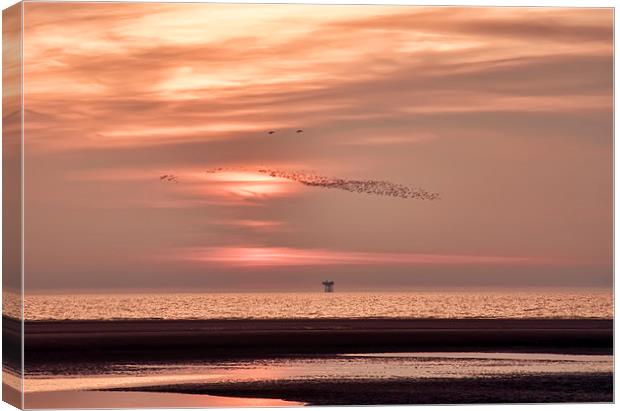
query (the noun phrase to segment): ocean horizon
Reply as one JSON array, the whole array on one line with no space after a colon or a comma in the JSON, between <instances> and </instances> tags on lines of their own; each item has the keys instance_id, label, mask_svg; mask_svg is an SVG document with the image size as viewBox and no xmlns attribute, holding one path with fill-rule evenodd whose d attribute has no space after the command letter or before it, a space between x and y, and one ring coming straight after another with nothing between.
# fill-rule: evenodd
<instances>
[{"instance_id":1,"label":"ocean horizon","mask_svg":"<svg viewBox=\"0 0 620 411\"><path fill-rule=\"evenodd\" d=\"M28 321L53 320L108 320L141 319L186 320L197 319L323 319L336 318L345 319L368 318L455 319L503 319L533 318L546 319L577 319L582 318L609 319L613 317L613 294L611 290L599 289L576 290L556 290L478 291L462 291L354 292L342 292L326 293L320 292L168 293L26 294L24 302L24 319ZM20 318L20 301L13 299L13 304L5 304L4 315Z\"/></svg>"}]
</instances>

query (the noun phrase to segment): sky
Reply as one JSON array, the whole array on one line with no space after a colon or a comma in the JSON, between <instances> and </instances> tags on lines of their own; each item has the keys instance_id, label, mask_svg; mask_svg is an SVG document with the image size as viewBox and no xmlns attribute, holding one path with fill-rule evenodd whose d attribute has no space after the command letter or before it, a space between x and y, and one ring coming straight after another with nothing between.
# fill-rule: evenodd
<instances>
[{"instance_id":1,"label":"sky","mask_svg":"<svg viewBox=\"0 0 620 411\"><path fill-rule=\"evenodd\" d=\"M472 287L611 287L612 275L612 9L607 9L185 4L24 3L25 190L25 274L27 291L81 290L320 291L323 279L334 279L339 290L391 290ZM438 199L383 195L395 187L434 194Z\"/></svg>"}]
</instances>

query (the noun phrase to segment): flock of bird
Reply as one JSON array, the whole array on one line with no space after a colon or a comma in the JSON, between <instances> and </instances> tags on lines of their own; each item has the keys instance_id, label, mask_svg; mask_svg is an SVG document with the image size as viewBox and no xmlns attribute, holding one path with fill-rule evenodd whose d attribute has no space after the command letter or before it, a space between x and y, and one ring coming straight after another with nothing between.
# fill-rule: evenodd
<instances>
[{"instance_id":1,"label":"flock of bird","mask_svg":"<svg viewBox=\"0 0 620 411\"><path fill-rule=\"evenodd\" d=\"M300 183L307 186L318 187L343 190L351 192L408 199L425 200L439 200L441 196L437 193L427 191L421 188L407 186L386 181L374 180L350 180L338 178L327 177L314 174L261 168L256 170L248 170L268 175L275 178L282 178ZM249 171L243 168L230 168L220 167L206 170L206 173L211 174L234 170ZM178 176L171 174L165 174L160 176L160 181L178 183L179 181ZM276 130L268 130L269 135L275 134ZM297 129L296 134L303 133L303 129Z\"/></svg>"},{"instance_id":2,"label":"flock of bird","mask_svg":"<svg viewBox=\"0 0 620 411\"><path fill-rule=\"evenodd\" d=\"M345 179L328 177L319 175L270 169L259 169L258 172L274 177L288 179L308 186L342 190L359 193L402 198L405 199L430 200L439 200L441 196L437 193L429 192L421 188L414 188L386 181L374 180L349 180Z\"/></svg>"},{"instance_id":3,"label":"flock of bird","mask_svg":"<svg viewBox=\"0 0 620 411\"><path fill-rule=\"evenodd\" d=\"M170 174L165 174L160 176L160 180L162 181L178 183L178 177L174 175Z\"/></svg>"},{"instance_id":4,"label":"flock of bird","mask_svg":"<svg viewBox=\"0 0 620 411\"><path fill-rule=\"evenodd\" d=\"M261 173L276 178L282 178L296 182L307 186L341 190L358 193L401 198L406 199L429 200L439 200L440 196L438 193L430 192L422 188L411 187L386 181L374 180L350 180L339 178L328 177L315 174L264 168L248 170L240 167L236 168L219 167L204 171L208 174L220 173L230 171L248 171Z\"/></svg>"}]
</instances>

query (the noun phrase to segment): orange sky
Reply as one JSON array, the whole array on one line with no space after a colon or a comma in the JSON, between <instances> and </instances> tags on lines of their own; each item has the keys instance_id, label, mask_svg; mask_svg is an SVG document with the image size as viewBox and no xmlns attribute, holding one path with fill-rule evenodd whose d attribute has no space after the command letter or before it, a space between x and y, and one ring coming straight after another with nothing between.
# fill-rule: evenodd
<instances>
[{"instance_id":1,"label":"orange sky","mask_svg":"<svg viewBox=\"0 0 620 411\"><path fill-rule=\"evenodd\" d=\"M313 289L325 276L336 280L342 289L481 286L610 286L612 277L612 9L470 8L351 6L184 4L25 3L24 23L26 174L26 276L32 289L195 288L214 290ZM256 172L259 167L312 172L349 179L386 180L441 193L441 201L406 200L311 187ZM175 174L180 183L160 182L161 174ZM223 173L205 174L205 169L226 167Z\"/></svg>"}]
</instances>

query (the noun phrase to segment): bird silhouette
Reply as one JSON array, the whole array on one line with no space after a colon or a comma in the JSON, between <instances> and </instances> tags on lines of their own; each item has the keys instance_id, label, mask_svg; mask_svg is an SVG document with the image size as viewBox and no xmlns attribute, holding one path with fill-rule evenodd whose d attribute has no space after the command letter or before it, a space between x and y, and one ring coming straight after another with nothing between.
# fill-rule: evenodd
<instances>
[{"instance_id":1,"label":"bird silhouette","mask_svg":"<svg viewBox=\"0 0 620 411\"><path fill-rule=\"evenodd\" d=\"M224 171L224 168L222 167L217 167L219 168L211 169L207 170L206 173L210 174L219 172Z\"/></svg>"},{"instance_id":2,"label":"bird silhouette","mask_svg":"<svg viewBox=\"0 0 620 411\"><path fill-rule=\"evenodd\" d=\"M302 133L303 133L303 130L302 129L298 129L297 131L296 129L296 133L299 133L297 134Z\"/></svg>"},{"instance_id":3,"label":"bird silhouette","mask_svg":"<svg viewBox=\"0 0 620 411\"><path fill-rule=\"evenodd\" d=\"M178 183L178 177L174 175L170 174L171 175L166 174L165 175L161 175L160 178L161 181Z\"/></svg>"},{"instance_id":4,"label":"bird silhouette","mask_svg":"<svg viewBox=\"0 0 620 411\"><path fill-rule=\"evenodd\" d=\"M268 133L269 135L270 133L270 135L275 133L275 131L274 130L270 130Z\"/></svg>"}]
</instances>

